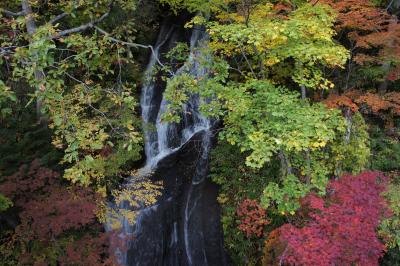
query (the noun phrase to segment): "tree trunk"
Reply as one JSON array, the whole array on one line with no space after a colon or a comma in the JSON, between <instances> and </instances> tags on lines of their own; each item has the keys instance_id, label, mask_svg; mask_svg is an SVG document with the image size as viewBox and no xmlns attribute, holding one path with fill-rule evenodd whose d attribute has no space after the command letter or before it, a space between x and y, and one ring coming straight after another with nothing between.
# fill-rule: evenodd
<instances>
[{"instance_id":1,"label":"tree trunk","mask_svg":"<svg viewBox=\"0 0 400 266\"><path fill-rule=\"evenodd\" d=\"M307 185L310 185L311 183L311 175L310 177L311 167L310 154L310 150L308 149L305 153L305 160L307 164L307 168L305 176L305 180Z\"/></svg>"},{"instance_id":2,"label":"tree trunk","mask_svg":"<svg viewBox=\"0 0 400 266\"><path fill-rule=\"evenodd\" d=\"M306 99L307 95L307 91L305 86L303 85L301 85L301 97L303 100Z\"/></svg>"},{"instance_id":3,"label":"tree trunk","mask_svg":"<svg viewBox=\"0 0 400 266\"><path fill-rule=\"evenodd\" d=\"M347 144L351 143L350 142L352 130L353 122L352 112L351 112L350 108L347 108L345 112L345 117L347 125L346 129L345 142Z\"/></svg>"},{"instance_id":4,"label":"tree trunk","mask_svg":"<svg viewBox=\"0 0 400 266\"><path fill-rule=\"evenodd\" d=\"M33 14L32 9L29 3L29 0L22 0L21 4L23 13L24 13L27 33L31 36L32 36L36 33L37 29ZM39 85L37 85L35 89L37 94L36 106L36 110L37 120L40 124L46 124L46 120L43 113L42 112L42 102L39 96L40 94L40 90ZM44 74L39 69L35 69L34 72L36 82L39 84L44 78ZM35 60L34 57L33 60Z\"/></svg>"},{"instance_id":5,"label":"tree trunk","mask_svg":"<svg viewBox=\"0 0 400 266\"><path fill-rule=\"evenodd\" d=\"M385 94L387 91L389 83L388 76L391 66L391 61L387 57L382 66L383 72L385 76L385 80L381 83L378 89L378 93L381 95ZM398 20L395 16L388 26L388 33L390 34L396 29L391 25L396 25L398 24ZM395 44L394 40L391 40L386 44L390 49L391 50L396 47L396 42ZM398 3L398 1L397 0L396 3L396 7Z\"/></svg>"},{"instance_id":6,"label":"tree trunk","mask_svg":"<svg viewBox=\"0 0 400 266\"><path fill-rule=\"evenodd\" d=\"M385 94L387 91L389 81L387 77L388 73L389 73L390 67L391 66L390 62L385 62L382 66L384 74L385 74L385 79L380 85L378 89L378 93L381 95Z\"/></svg>"},{"instance_id":7,"label":"tree trunk","mask_svg":"<svg viewBox=\"0 0 400 266\"><path fill-rule=\"evenodd\" d=\"M286 173L287 175L291 175L292 173L292 169L289 161L285 155L282 149L279 152L279 156L281 163L281 168L284 176Z\"/></svg>"}]
</instances>

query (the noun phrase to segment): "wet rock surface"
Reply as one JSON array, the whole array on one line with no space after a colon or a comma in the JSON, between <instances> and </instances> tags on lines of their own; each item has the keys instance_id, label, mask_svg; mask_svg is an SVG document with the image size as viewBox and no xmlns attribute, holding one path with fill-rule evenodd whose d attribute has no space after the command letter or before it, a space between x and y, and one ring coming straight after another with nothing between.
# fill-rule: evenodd
<instances>
[{"instance_id":1,"label":"wet rock surface","mask_svg":"<svg viewBox=\"0 0 400 266\"><path fill-rule=\"evenodd\" d=\"M207 132L201 131L193 136L181 149L169 155L160 161L156 170L151 178L156 181L162 180L164 184L163 194L156 205L145 210L141 220L139 233L133 237L132 245L128 251L128 265L228 265L223 245L222 229L220 223L220 209L216 199L218 192L218 187L206 176L200 183L192 182L201 161L203 135ZM207 169L203 172L207 175ZM200 167L207 167L207 164Z\"/></svg>"}]
</instances>

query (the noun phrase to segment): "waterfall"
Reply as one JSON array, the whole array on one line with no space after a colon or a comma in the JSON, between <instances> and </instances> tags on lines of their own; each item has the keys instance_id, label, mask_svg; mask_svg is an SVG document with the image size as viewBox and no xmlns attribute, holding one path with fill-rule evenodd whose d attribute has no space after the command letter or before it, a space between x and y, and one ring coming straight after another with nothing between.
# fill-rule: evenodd
<instances>
[{"instance_id":1,"label":"waterfall","mask_svg":"<svg viewBox=\"0 0 400 266\"><path fill-rule=\"evenodd\" d=\"M162 121L162 117L167 110L168 103L163 94L161 103L158 112L155 125L155 133L153 128L148 129L149 125L152 108L151 102L156 92L154 89L155 83L149 78L143 89L141 105L142 109L142 118L145 124L145 142L146 164L146 168L153 169L159 161L178 149L183 145L195 134L203 130L209 130L211 125L210 121L199 112L199 108L200 100L198 95L190 95L189 100L183 107L182 118L184 126L180 133L176 123L166 123ZM199 29L194 29L190 41L190 53L188 61L181 68L176 71L175 75L185 72L189 73L197 78L205 76L207 74L205 70L199 67L198 60L195 58L203 55L197 49L207 38L207 34L203 31ZM146 76L150 76L159 56L159 44L152 55L146 72ZM177 145L172 142L177 139L181 138Z\"/></svg>"},{"instance_id":2,"label":"waterfall","mask_svg":"<svg viewBox=\"0 0 400 266\"><path fill-rule=\"evenodd\" d=\"M174 45L175 41L172 37L174 30L173 26L163 25L145 72L145 78L140 101L142 113L146 161L145 166L139 170L137 175L129 179L125 187L149 178L159 170L159 164L167 158L173 156L189 145L193 138L202 146L191 152L194 160L189 163L195 166L186 180L179 171L172 166L165 171L175 171L172 180L165 176L167 172L162 172L161 178L169 184L164 189L163 195L154 206L144 206L140 209L134 225L129 224L127 218L120 214L118 218L122 226L116 240L123 243L122 247L117 247L114 251L119 263L125 265L226 265L225 254L223 250L222 237L219 219L219 208L216 201L217 191L207 178L209 156L212 140L212 121L201 114L199 110L201 102L199 95L195 94L189 95L188 100L182 107L181 123L166 123L161 120L167 109L168 103L155 74L155 68L162 58L162 54L166 45L168 50ZM200 48L205 45L208 37L204 30L194 28L190 40L190 53L186 63L172 75L179 75L186 72L196 78L206 78L207 70L199 64L204 55ZM119 213L124 212L117 211L131 208L124 203L112 207ZM205 222L201 222L205 207L211 211Z\"/></svg>"},{"instance_id":3,"label":"waterfall","mask_svg":"<svg viewBox=\"0 0 400 266\"><path fill-rule=\"evenodd\" d=\"M145 73L145 80L141 95L141 99L140 103L142 112L143 127L145 143L145 151L146 159L148 160L157 156L158 152L157 139L157 134L150 128L152 120L151 117L154 112L155 112L157 107L155 103L155 94L157 93L155 90L156 81L154 80L155 68L158 62L160 55L160 49L167 41L172 32L173 28L171 27L167 30L164 24L161 30L156 44L153 50L147 67Z\"/></svg>"}]
</instances>

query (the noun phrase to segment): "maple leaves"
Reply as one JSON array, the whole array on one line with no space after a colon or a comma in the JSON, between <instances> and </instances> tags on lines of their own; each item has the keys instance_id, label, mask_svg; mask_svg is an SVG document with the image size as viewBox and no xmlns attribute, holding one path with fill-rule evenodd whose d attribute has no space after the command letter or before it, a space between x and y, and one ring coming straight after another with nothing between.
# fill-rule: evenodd
<instances>
[{"instance_id":1,"label":"maple leaves","mask_svg":"<svg viewBox=\"0 0 400 266\"><path fill-rule=\"evenodd\" d=\"M109 243L109 235L106 233L100 233L98 236L86 235L80 239L69 243L68 244L65 249L65 253L60 259L60 266L75 265L83 265L87 266L96 265L107 265L112 266L116 265L111 258L105 260L103 256L109 252L109 246L105 243Z\"/></svg>"},{"instance_id":2,"label":"maple leaves","mask_svg":"<svg viewBox=\"0 0 400 266\"><path fill-rule=\"evenodd\" d=\"M340 109L347 108L354 112L358 111L359 108L357 104L356 104L348 97L344 95L330 94L328 98L327 99L323 101L328 108L335 109Z\"/></svg>"},{"instance_id":3,"label":"maple leaves","mask_svg":"<svg viewBox=\"0 0 400 266\"><path fill-rule=\"evenodd\" d=\"M262 3L250 2L249 11L243 12L240 3L237 7L237 12L228 12L221 10L216 17L218 21L208 23L208 32L211 38L209 46L215 54L227 60L231 66L240 69L239 73L245 78L265 79L267 77L273 78L271 73L277 73L277 77L284 75L299 85L314 89L331 89L334 85L325 76L320 67L333 68L342 67L348 58L348 51L332 39L336 32L333 27L334 17L330 9L323 5L316 5L302 4L284 16L280 13L286 13L287 7L281 4L275 5L261 1ZM290 72L281 71L281 65L289 66ZM238 64L243 58L245 64ZM277 80L280 84L283 80Z\"/></svg>"},{"instance_id":4,"label":"maple leaves","mask_svg":"<svg viewBox=\"0 0 400 266\"><path fill-rule=\"evenodd\" d=\"M393 129L394 118L400 116L400 92L392 92L381 95L373 93L367 92L365 93L361 91L357 90L350 90L341 95L332 94L325 100L322 102L329 108L338 108L343 110L347 108L353 112L359 111L364 114L374 115L380 117L385 123L386 129Z\"/></svg>"},{"instance_id":5,"label":"maple leaves","mask_svg":"<svg viewBox=\"0 0 400 266\"><path fill-rule=\"evenodd\" d=\"M344 33L353 43L354 54L353 57L354 62L360 65L371 64L387 66L384 74L386 79L393 81L397 80L400 76L400 71L399 67L400 61L400 25L397 18L386 11L377 7L369 0L322 0L321 2L329 5L338 13L336 29Z\"/></svg>"},{"instance_id":6,"label":"maple leaves","mask_svg":"<svg viewBox=\"0 0 400 266\"><path fill-rule=\"evenodd\" d=\"M136 1L132 0L102 1L92 5L90 1L72 1L66 0L39 7L37 1L24 1L29 10L29 16L22 10L21 1L0 1L0 65L2 73L0 77L0 117L5 116L25 104L18 102L23 99L30 103L36 100L39 119L50 127L54 146L64 153L65 168L63 172L65 178L83 185L95 184L100 189L104 189L107 177L120 175L127 160L139 160L142 140L139 127L134 89L137 81L120 73L135 65L132 56L119 56L125 53L132 55L129 48L114 45L110 38L95 34L94 24L98 24L108 16L114 16L117 27L105 28L110 34L132 41L136 33L133 23L137 18L132 13L136 8ZM16 10L7 15L10 19L3 19L4 12L3 8ZM120 67L119 77L123 77L116 82L116 61ZM110 160L106 160L104 155L109 156ZM111 13L111 9L120 11ZM19 87L26 87L22 92Z\"/></svg>"},{"instance_id":7,"label":"maple leaves","mask_svg":"<svg viewBox=\"0 0 400 266\"><path fill-rule=\"evenodd\" d=\"M342 29L348 28L353 29L368 31L374 31L378 30L382 28L381 22L389 17L389 15L383 11L377 8L372 4L370 0L338 0L340 1L332 0L322 0L318 2L330 5L333 9L337 11L338 14L337 21L338 19L337 28Z\"/></svg>"},{"instance_id":8,"label":"maple leaves","mask_svg":"<svg viewBox=\"0 0 400 266\"><path fill-rule=\"evenodd\" d=\"M14 234L8 243L9 249L21 249L18 258L19 263L33 265L47 264L54 260L63 265L70 265L73 261L68 258L62 259L66 251L72 257L79 257L79 265L102 265L104 254L106 254L107 241L108 236L102 233L97 233L101 230L96 222L97 204L99 196L90 189L79 187L66 187L61 181L58 173L41 166L37 159L28 166L24 165L13 175L4 177L4 182L0 184L0 192L13 200L15 206L20 210L18 214L20 222L14 230ZM96 234L84 233L87 228L95 229ZM79 230L79 235L73 234ZM6 250L2 252L11 252Z\"/></svg>"},{"instance_id":9,"label":"maple leaves","mask_svg":"<svg viewBox=\"0 0 400 266\"><path fill-rule=\"evenodd\" d=\"M24 205L25 210L20 215L22 224L21 226L29 228L40 240L44 241L52 237L56 237L70 229L77 229L94 223L96 219L95 213L97 208L93 193L80 189L76 189L69 191L64 188L54 188L48 197L40 200L34 200L30 201Z\"/></svg>"},{"instance_id":10,"label":"maple leaves","mask_svg":"<svg viewBox=\"0 0 400 266\"><path fill-rule=\"evenodd\" d=\"M244 232L249 239L251 236L262 237L263 233L264 226L271 222L266 218L266 211L259 205L257 201L249 199L245 199L239 206L236 211L236 213L241 219L241 223L238 227L238 229Z\"/></svg>"},{"instance_id":11,"label":"maple leaves","mask_svg":"<svg viewBox=\"0 0 400 266\"><path fill-rule=\"evenodd\" d=\"M47 168L41 166L39 160L34 160L29 166L25 165L22 165L17 172L10 176L4 177L4 182L0 184L0 189L1 193L2 193L15 201L17 205L23 206L25 204L35 195L45 194L49 193L51 189L55 184L59 178L59 174Z\"/></svg>"},{"instance_id":12,"label":"maple leaves","mask_svg":"<svg viewBox=\"0 0 400 266\"><path fill-rule=\"evenodd\" d=\"M375 230L379 225L381 218L389 214L386 204L381 194L385 189L388 180L381 172L365 172L356 176L347 175L337 180L331 181L328 189L330 193L325 199L312 194L306 197L303 202L303 208L309 211L310 220L303 228L298 228L290 224L286 224L279 229L280 243L286 243L286 248L281 254L280 260L288 264L295 265L378 265L378 260L383 254L385 247L378 239Z\"/></svg>"}]
</instances>

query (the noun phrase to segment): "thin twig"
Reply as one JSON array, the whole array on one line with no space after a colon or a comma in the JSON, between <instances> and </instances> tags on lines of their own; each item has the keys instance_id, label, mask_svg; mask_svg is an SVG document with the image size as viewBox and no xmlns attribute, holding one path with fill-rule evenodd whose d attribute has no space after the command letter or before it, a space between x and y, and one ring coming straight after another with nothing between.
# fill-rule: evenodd
<instances>
[{"instance_id":1,"label":"thin twig","mask_svg":"<svg viewBox=\"0 0 400 266\"><path fill-rule=\"evenodd\" d=\"M242 45L239 43L238 42L239 47L244 58L246 62L252 73L254 78L258 78L257 77L246 55L244 50L243 49Z\"/></svg>"},{"instance_id":2,"label":"thin twig","mask_svg":"<svg viewBox=\"0 0 400 266\"><path fill-rule=\"evenodd\" d=\"M128 42L116 39L117 38L112 37L109 33L102 29L97 26L93 26L98 32L104 35L113 42L115 43L122 44L122 45L134 48L140 48L149 49L153 46L149 45L145 45L136 43Z\"/></svg>"},{"instance_id":3,"label":"thin twig","mask_svg":"<svg viewBox=\"0 0 400 266\"><path fill-rule=\"evenodd\" d=\"M391 7L394 2L394 0L391 0L391 1L388 5L385 10L388 11Z\"/></svg>"},{"instance_id":4,"label":"thin twig","mask_svg":"<svg viewBox=\"0 0 400 266\"><path fill-rule=\"evenodd\" d=\"M114 127L111 122L108 118L106 114L100 110L96 108L90 103L87 105L95 111L99 113L106 121L110 127L112 131L117 132L118 132ZM66 76L67 76L73 80L79 83L84 87L86 91L90 90L90 88L82 81L76 78L67 72L64 72ZM55 67L56 68L58 69L59 68Z\"/></svg>"}]
</instances>

